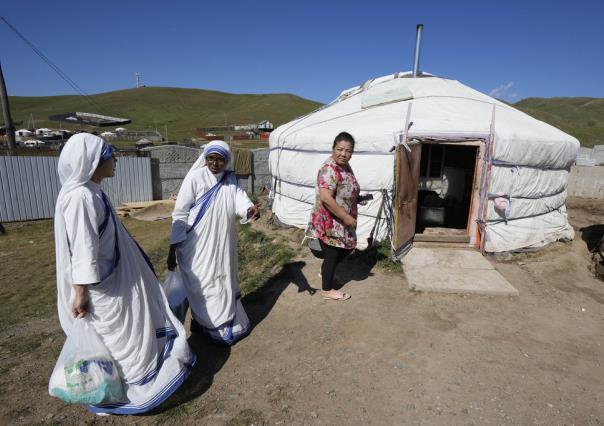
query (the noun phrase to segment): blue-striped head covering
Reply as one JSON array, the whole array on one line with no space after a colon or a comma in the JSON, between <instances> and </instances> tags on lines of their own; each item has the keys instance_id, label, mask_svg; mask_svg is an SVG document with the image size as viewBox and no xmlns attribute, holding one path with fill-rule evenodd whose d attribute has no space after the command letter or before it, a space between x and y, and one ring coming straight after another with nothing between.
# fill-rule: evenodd
<instances>
[{"instance_id":1,"label":"blue-striped head covering","mask_svg":"<svg viewBox=\"0 0 604 426\"><path fill-rule=\"evenodd\" d=\"M100 161L101 162L105 161L112 157L115 151L115 149L111 144L105 143L104 142L103 147L103 148L101 152Z\"/></svg>"},{"instance_id":2,"label":"blue-striped head covering","mask_svg":"<svg viewBox=\"0 0 604 426\"><path fill-rule=\"evenodd\" d=\"M231 153L228 149L222 146L215 144L217 145L215 145L210 144L205 147L203 154L205 158L206 157L212 153L217 154L224 158L227 163L229 162Z\"/></svg>"}]
</instances>

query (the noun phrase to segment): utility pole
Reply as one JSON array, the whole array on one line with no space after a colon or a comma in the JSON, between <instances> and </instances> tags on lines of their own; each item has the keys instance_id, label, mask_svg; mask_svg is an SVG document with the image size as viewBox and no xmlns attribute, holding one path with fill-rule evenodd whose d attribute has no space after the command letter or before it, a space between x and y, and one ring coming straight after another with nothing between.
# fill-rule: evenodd
<instances>
[{"instance_id":1,"label":"utility pole","mask_svg":"<svg viewBox=\"0 0 604 426\"><path fill-rule=\"evenodd\" d=\"M140 88L140 79L141 75L137 72L135 73L136 83L136 88Z\"/></svg>"},{"instance_id":2,"label":"utility pole","mask_svg":"<svg viewBox=\"0 0 604 426\"><path fill-rule=\"evenodd\" d=\"M11 117L9 107L8 96L6 91L6 87L2 71L1 64L0 65L0 97L2 105L5 127L6 136L9 150L13 150L15 147L15 137L14 128Z\"/></svg>"}]
</instances>

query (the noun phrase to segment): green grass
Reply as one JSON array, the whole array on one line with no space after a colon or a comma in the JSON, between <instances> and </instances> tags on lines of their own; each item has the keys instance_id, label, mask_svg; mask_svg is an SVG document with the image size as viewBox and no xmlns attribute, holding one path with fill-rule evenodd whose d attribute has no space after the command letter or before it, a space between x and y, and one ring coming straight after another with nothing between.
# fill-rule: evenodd
<instances>
[{"instance_id":1,"label":"green grass","mask_svg":"<svg viewBox=\"0 0 604 426\"><path fill-rule=\"evenodd\" d=\"M513 106L538 119L548 123L576 137L580 141L582 146L591 147L595 145L604 144L604 98L597 98L578 97L574 98L528 98L515 103Z\"/></svg>"},{"instance_id":2,"label":"green grass","mask_svg":"<svg viewBox=\"0 0 604 426\"><path fill-rule=\"evenodd\" d=\"M156 87L143 88L114 91L89 96L96 105L92 105L80 96L22 97L9 97L13 120L22 123L19 127L25 127L31 114L37 127L47 127L56 128L58 123L46 120L49 115L78 111L93 112L132 119L132 123L124 127L134 130L158 130L162 135L167 125L169 140L180 140L196 136L195 129L200 127L223 126L226 118L228 124L242 124L255 123L266 118L277 126L318 108L321 104L289 94L232 94L208 90ZM74 128L69 124L64 124L64 128ZM91 127L86 130L95 129Z\"/></svg>"},{"instance_id":3,"label":"green grass","mask_svg":"<svg viewBox=\"0 0 604 426\"><path fill-rule=\"evenodd\" d=\"M244 296L253 292L261 287L287 263L293 259L295 252L288 245L283 237L269 237L266 234L247 225L239 225L238 234L238 252L239 272L242 294Z\"/></svg>"},{"instance_id":4,"label":"green grass","mask_svg":"<svg viewBox=\"0 0 604 426\"><path fill-rule=\"evenodd\" d=\"M56 281L53 224L51 220L46 220L20 224L5 224L7 233L0 236L0 262L2 266L0 270L0 322L6 326L27 321L34 318L46 318L56 313Z\"/></svg>"}]
</instances>

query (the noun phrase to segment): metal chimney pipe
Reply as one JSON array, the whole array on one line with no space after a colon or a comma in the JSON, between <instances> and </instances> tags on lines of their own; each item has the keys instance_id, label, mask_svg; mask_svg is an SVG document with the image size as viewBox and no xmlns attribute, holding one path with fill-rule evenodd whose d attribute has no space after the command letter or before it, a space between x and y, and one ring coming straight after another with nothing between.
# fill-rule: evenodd
<instances>
[{"instance_id":1,"label":"metal chimney pipe","mask_svg":"<svg viewBox=\"0 0 604 426\"><path fill-rule=\"evenodd\" d=\"M423 24L418 24L416 28L416 42L414 59L413 72L412 77L417 78L421 73L419 69L420 56L421 50L421 39L423 28Z\"/></svg>"}]
</instances>

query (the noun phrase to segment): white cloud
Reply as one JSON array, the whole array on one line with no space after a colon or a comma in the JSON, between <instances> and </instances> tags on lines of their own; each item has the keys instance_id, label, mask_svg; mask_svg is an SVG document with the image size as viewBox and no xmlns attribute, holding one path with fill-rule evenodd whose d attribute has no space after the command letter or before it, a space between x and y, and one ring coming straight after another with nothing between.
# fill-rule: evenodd
<instances>
[{"instance_id":1,"label":"white cloud","mask_svg":"<svg viewBox=\"0 0 604 426\"><path fill-rule=\"evenodd\" d=\"M512 91L513 85L514 87L514 82L509 82L496 87L489 92L489 96L499 99L510 101L512 101L518 98L518 94Z\"/></svg>"}]
</instances>

